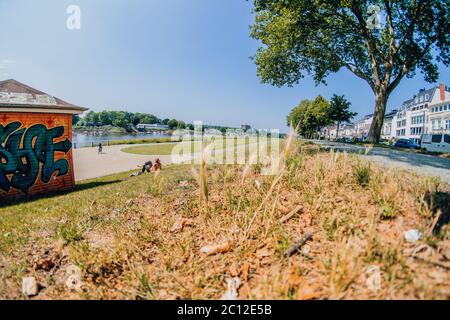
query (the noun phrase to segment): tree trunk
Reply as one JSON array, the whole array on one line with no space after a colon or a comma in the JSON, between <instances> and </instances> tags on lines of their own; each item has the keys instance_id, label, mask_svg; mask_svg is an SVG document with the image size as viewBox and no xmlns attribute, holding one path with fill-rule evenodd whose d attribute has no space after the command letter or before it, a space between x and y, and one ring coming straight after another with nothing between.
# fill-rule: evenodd
<instances>
[{"instance_id":1,"label":"tree trunk","mask_svg":"<svg viewBox=\"0 0 450 320\"><path fill-rule=\"evenodd\" d=\"M381 133L383 125L386 108L387 103L388 99L388 96L385 90L380 90L380 92L376 94L375 99L375 109L371 126L369 131L368 138L368 143L379 143L381 138Z\"/></svg>"}]
</instances>

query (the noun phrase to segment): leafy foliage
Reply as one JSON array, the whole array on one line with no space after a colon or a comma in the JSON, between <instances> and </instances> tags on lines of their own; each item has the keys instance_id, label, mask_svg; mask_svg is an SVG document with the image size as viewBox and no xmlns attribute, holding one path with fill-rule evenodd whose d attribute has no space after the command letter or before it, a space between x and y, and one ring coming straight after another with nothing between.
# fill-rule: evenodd
<instances>
[{"instance_id":1,"label":"leafy foliage","mask_svg":"<svg viewBox=\"0 0 450 320\"><path fill-rule=\"evenodd\" d=\"M145 113L134 113L123 111L103 111L99 112L89 111L82 119L78 118L73 120L75 124L82 126L113 126L127 129L132 125L136 126L139 124L168 124L170 129L185 128L186 126L184 122L173 119L172 120L166 119L162 120L154 115Z\"/></svg>"},{"instance_id":2,"label":"leafy foliage","mask_svg":"<svg viewBox=\"0 0 450 320\"><path fill-rule=\"evenodd\" d=\"M311 137L316 132L325 126L331 124L330 114L331 106L328 100L320 95L313 100L302 100L299 105L293 109L287 118L288 125L296 129L299 134L307 137Z\"/></svg>"},{"instance_id":3,"label":"leafy foliage","mask_svg":"<svg viewBox=\"0 0 450 320\"><path fill-rule=\"evenodd\" d=\"M375 115L369 135L370 140L379 140L388 98L404 77L413 77L418 69L422 72L426 81L433 82L438 79L437 61L450 66L450 0L411 0L407 1L381 0L359 1L338 0L334 1L324 0L254 0L255 21L250 36L261 41L262 45L257 51L254 59L257 65L257 73L263 82L278 86L297 84L306 74L312 75L317 84L325 82L328 75L345 67L368 84L375 94ZM383 13L384 20L378 29L368 28L369 6L374 4L379 6Z\"/></svg>"},{"instance_id":4,"label":"leafy foliage","mask_svg":"<svg viewBox=\"0 0 450 320\"><path fill-rule=\"evenodd\" d=\"M329 116L331 121L337 123L337 137L339 130L340 124L343 122L348 122L358 114L350 111L349 110L351 103L347 101L343 95L339 96L335 94L331 99L330 104L330 109Z\"/></svg>"}]
</instances>

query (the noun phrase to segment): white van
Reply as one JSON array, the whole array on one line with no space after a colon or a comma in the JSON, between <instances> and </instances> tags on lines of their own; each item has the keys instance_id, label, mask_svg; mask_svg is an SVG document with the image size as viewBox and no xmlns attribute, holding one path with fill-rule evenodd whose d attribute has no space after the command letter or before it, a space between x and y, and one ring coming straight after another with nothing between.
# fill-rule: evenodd
<instances>
[{"instance_id":1,"label":"white van","mask_svg":"<svg viewBox=\"0 0 450 320\"><path fill-rule=\"evenodd\" d=\"M421 148L424 150L434 152L446 153L450 153L450 134L424 134L423 136L422 134L421 144Z\"/></svg>"}]
</instances>

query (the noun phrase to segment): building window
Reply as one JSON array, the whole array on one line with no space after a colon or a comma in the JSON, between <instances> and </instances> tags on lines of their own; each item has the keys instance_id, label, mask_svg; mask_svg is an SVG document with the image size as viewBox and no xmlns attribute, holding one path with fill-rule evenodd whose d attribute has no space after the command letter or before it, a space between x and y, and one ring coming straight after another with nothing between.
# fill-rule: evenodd
<instances>
[{"instance_id":1,"label":"building window","mask_svg":"<svg viewBox=\"0 0 450 320\"><path fill-rule=\"evenodd\" d=\"M436 121L434 120L432 120L432 129L435 130L436 128Z\"/></svg>"},{"instance_id":2,"label":"building window","mask_svg":"<svg viewBox=\"0 0 450 320\"><path fill-rule=\"evenodd\" d=\"M411 118L411 124L423 124L424 122L424 118L426 118L422 115L423 116L416 116Z\"/></svg>"},{"instance_id":3,"label":"building window","mask_svg":"<svg viewBox=\"0 0 450 320\"><path fill-rule=\"evenodd\" d=\"M439 108L439 111L443 111L443 107L441 105Z\"/></svg>"},{"instance_id":4,"label":"building window","mask_svg":"<svg viewBox=\"0 0 450 320\"><path fill-rule=\"evenodd\" d=\"M450 130L450 119L447 119L446 122L446 129L449 130Z\"/></svg>"},{"instance_id":5,"label":"building window","mask_svg":"<svg viewBox=\"0 0 450 320\"><path fill-rule=\"evenodd\" d=\"M414 128L410 128L410 135L421 135L422 133L423 128L421 127L416 127Z\"/></svg>"}]
</instances>

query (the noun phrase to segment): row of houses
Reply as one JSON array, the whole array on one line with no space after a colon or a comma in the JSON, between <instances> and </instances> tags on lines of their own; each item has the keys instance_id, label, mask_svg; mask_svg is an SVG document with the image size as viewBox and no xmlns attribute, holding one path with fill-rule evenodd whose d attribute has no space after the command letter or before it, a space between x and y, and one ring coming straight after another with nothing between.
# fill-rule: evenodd
<instances>
[{"instance_id":1,"label":"row of houses","mask_svg":"<svg viewBox=\"0 0 450 320\"><path fill-rule=\"evenodd\" d=\"M423 134L432 133L450 133L450 88L441 83L440 85L427 90L422 89L410 99L406 100L400 108L389 111L385 115L382 133L382 139L387 140L396 140L402 138L412 139L416 142L419 142ZM373 113L365 116L357 122L348 124L341 124L339 130L335 127L331 127L325 128L322 132L323 135L331 139L344 138L358 138L363 139L367 137L373 120Z\"/></svg>"}]
</instances>

